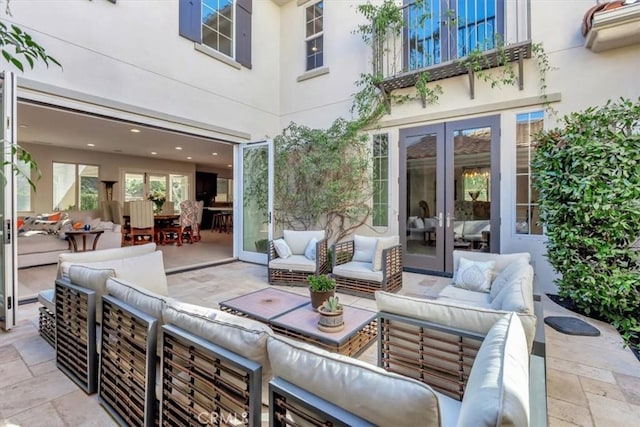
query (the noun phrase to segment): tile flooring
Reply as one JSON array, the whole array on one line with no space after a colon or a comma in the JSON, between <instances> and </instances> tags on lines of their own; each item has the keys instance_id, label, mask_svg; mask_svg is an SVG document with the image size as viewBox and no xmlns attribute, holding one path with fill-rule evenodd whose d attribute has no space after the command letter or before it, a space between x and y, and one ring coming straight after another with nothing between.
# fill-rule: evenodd
<instances>
[{"instance_id":1,"label":"tile flooring","mask_svg":"<svg viewBox=\"0 0 640 427\"><path fill-rule=\"evenodd\" d=\"M563 335L546 326L547 376L549 426L636 426L640 417L640 363L628 349L623 349L619 335L611 326L591 319L584 319L602 331L601 337L580 337ZM8 333L0 332L0 426L110 426L116 424L99 405L96 395L88 396L55 367L53 350L37 335L37 303L20 306L18 325ZM168 275L170 296L198 305L217 306L217 302L267 286L267 272L264 266L238 262ZM404 272L404 286L401 293L430 296L447 283L448 279ZM366 308L375 309L374 301L343 294L342 302ZM576 315L563 309L543 296L545 315ZM376 362L376 346L372 345L359 359L372 363ZM306 295L306 288L284 288L288 290Z\"/></svg>"}]
</instances>

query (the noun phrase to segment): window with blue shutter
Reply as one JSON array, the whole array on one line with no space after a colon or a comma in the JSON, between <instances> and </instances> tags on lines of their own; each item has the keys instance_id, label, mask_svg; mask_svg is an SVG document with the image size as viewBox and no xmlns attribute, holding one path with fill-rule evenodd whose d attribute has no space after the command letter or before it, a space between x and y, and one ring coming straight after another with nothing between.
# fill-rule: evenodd
<instances>
[{"instance_id":1,"label":"window with blue shutter","mask_svg":"<svg viewBox=\"0 0 640 427\"><path fill-rule=\"evenodd\" d=\"M212 49L235 60L247 68L251 68L251 26L252 0L179 0L179 32L181 36Z\"/></svg>"}]
</instances>

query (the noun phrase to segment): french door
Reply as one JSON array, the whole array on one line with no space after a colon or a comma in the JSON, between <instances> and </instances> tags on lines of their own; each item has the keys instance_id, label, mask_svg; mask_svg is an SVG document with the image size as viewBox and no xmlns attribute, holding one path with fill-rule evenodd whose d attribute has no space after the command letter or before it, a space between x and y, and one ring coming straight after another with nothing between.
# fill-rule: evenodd
<instances>
[{"instance_id":1,"label":"french door","mask_svg":"<svg viewBox=\"0 0 640 427\"><path fill-rule=\"evenodd\" d=\"M499 187L500 183L499 164L499 116L486 117L400 130L400 234L404 249L404 268L411 270L450 273L453 269L452 250L499 252Z\"/></svg>"},{"instance_id":2,"label":"french door","mask_svg":"<svg viewBox=\"0 0 640 427\"><path fill-rule=\"evenodd\" d=\"M3 151L2 156L2 189L0 193L0 219L2 223L0 253L0 326L6 330L11 329L16 323L17 274L16 257L16 245L14 220L16 213L15 178L13 172L15 161L14 149L16 141L15 115L16 109L16 82L13 73L4 71L0 75L0 93L1 123Z\"/></svg>"},{"instance_id":3,"label":"french door","mask_svg":"<svg viewBox=\"0 0 640 427\"><path fill-rule=\"evenodd\" d=\"M263 264L268 264L267 243L272 237L273 231L272 218L273 204L272 200L273 188L273 141L269 140L264 142L241 144L235 147L236 166L235 171L236 193L235 198L237 207L234 213L235 247L238 251L237 257L241 260Z\"/></svg>"}]
</instances>

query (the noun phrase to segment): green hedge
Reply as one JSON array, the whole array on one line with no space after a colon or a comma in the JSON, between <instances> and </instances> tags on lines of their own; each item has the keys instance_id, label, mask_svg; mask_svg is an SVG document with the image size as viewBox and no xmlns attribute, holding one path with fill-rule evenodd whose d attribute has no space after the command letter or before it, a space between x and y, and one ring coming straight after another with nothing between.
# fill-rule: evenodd
<instances>
[{"instance_id":1,"label":"green hedge","mask_svg":"<svg viewBox=\"0 0 640 427\"><path fill-rule=\"evenodd\" d=\"M599 107L595 107L563 117L562 127L536 133L537 147L532 163L534 186L539 192L540 217L548 237L547 252L550 263L561 276L557 281L560 296L571 298L583 312L605 318L620 331L626 342L638 342L640 327L640 272L639 265L640 235L640 101L621 100Z\"/></svg>"}]
</instances>

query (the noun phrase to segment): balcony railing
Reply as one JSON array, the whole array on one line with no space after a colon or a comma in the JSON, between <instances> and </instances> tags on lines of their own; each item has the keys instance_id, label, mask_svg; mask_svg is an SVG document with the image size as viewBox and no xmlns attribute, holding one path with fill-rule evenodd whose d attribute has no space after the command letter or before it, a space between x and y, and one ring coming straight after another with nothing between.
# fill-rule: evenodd
<instances>
[{"instance_id":1,"label":"balcony railing","mask_svg":"<svg viewBox=\"0 0 640 427\"><path fill-rule=\"evenodd\" d=\"M427 71L431 82L472 72L465 60L472 53L481 52L483 58L478 63L482 69L497 67L508 62L520 61L520 78L522 73L522 60L531 57L531 50L529 0L422 0L406 4L403 8L405 26L399 34L392 34L373 42L373 73L382 76L384 80L382 86L386 91L413 86L422 72Z\"/></svg>"}]
</instances>

